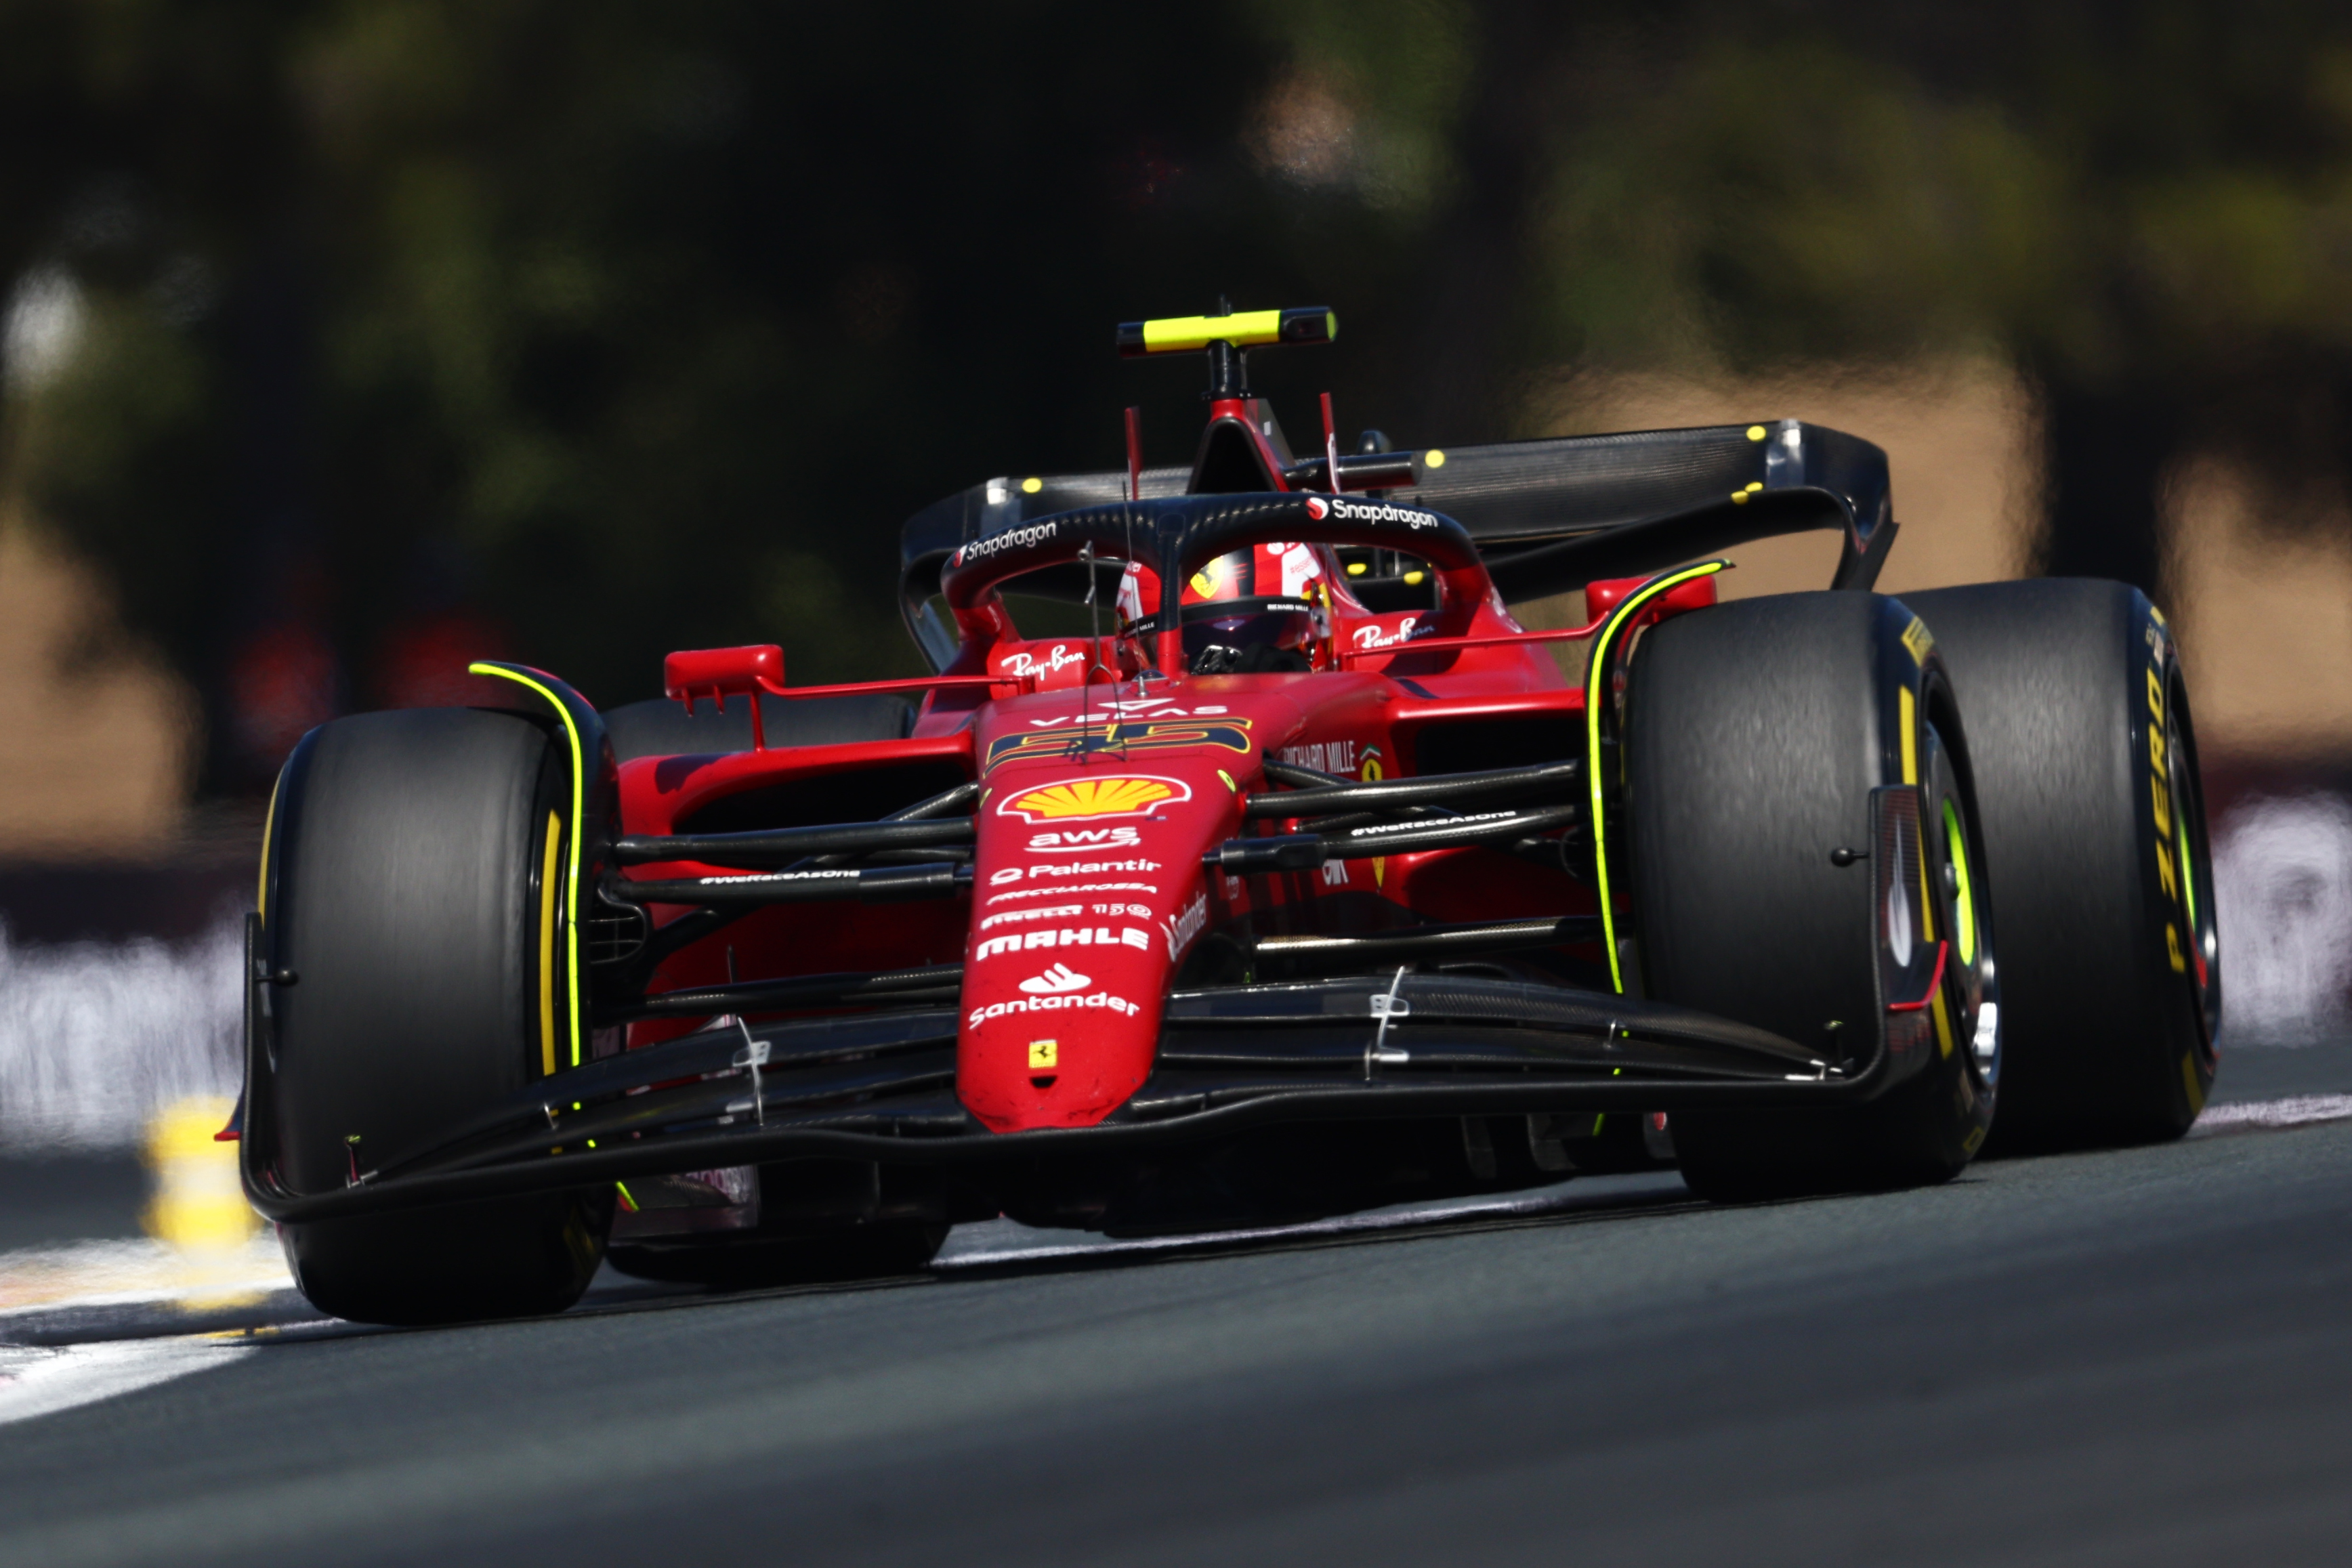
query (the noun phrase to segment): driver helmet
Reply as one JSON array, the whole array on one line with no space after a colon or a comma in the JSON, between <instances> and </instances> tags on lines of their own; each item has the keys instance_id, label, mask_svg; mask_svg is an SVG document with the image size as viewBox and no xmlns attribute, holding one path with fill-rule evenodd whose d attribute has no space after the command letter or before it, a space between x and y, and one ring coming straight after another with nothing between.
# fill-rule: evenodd
<instances>
[{"instance_id":1,"label":"driver helmet","mask_svg":"<svg viewBox=\"0 0 2352 1568\"><path fill-rule=\"evenodd\" d=\"M1323 632L1321 607L1325 568L1320 551L1304 542L1270 542L1231 552L1201 566L1186 580L1181 595L1183 643L1187 667L1193 673L1307 668L1305 651ZM1118 608L1129 625L1158 612L1160 597L1157 575L1131 562L1119 588Z\"/></svg>"}]
</instances>

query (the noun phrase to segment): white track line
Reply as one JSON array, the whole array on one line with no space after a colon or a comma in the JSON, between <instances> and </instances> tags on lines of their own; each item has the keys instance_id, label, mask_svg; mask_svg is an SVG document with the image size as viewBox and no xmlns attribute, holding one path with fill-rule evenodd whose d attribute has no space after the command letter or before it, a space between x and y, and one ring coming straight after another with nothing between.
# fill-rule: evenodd
<instances>
[{"instance_id":1,"label":"white track line","mask_svg":"<svg viewBox=\"0 0 2352 1568\"><path fill-rule=\"evenodd\" d=\"M2208 1106L2190 1131L2192 1136L2281 1128L2352 1118L2352 1094L2314 1094L2256 1102L2232 1103Z\"/></svg>"},{"instance_id":2,"label":"white track line","mask_svg":"<svg viewBox=\"0 0 2352 1568\"><path fill-rule=\"evenodd\" d=\"M1675 1171L1580 1177L1559 1186L1526 1191L1394 1206L1310 1222L1214 1232L1116 1239L1084 1231L1036 1229L1005 1219L957 1226L931 1268L941 1271L1092 1256L1177 1251L1251 1242L1333 1237L1474 1219L1521 1217L1687 1197L1688 1192Z\"/></svg>"},{"instance_id":3,"label":"white track line","mask_svg":"<svg viewBox=\"0 0 2352 1568\"><path fill-rule=\"evenodd\" d=\"M201 1336L93 1343L54 1349L0 1345L0 1426L56 1413L156 1385L197 1372L224 1365L253 1353L250 1345L226 1343Z\"/></svg>"}]
</instances>

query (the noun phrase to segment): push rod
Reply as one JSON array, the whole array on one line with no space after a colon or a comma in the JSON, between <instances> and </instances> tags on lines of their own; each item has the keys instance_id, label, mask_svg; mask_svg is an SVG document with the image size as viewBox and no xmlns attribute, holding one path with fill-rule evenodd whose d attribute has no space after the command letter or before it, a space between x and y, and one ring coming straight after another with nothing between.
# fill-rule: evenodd
<instances>
[{"instance_id":1,"label":"push rod","mask_svg":"<svg viewBox=\"0 0 2352 1568\"><path fill-rule=\"evenodd\" d=\"M724 909L698 908L656 929L637 954L625 960L626 967L619 970L618 982L625 990L641 989L667 957L742 917L757 905L738 904ZM887 823L954 815L967 810L982 791L978 782L962 783L881 819ZM782 869L796 870L839 865L855 857L830 854L799 861Z\"/></svg>"},{"instance_id":2,"label":"push rod","mask_svg":"<svg viewBox=\"0 0 2352 1568\"><path fill-rule=\"evenodd\" d=\"M614 1007L614 1017L707 1016L727 1013L747 1014L859 1000L918 1001L953 998L961 990L961 965L935 965L885 971L832 973L681 988L656 993Z\"/></svg>"},{"instance_id":3,"label":"push rod","mask_svg":"<svg viewBox=\"0 0 2352 1568\"><path fill-rule=\"evenodd\" d=\"M1506 810L1454 818L1372 825L1330 834L1307 833L1230 841L1203 856L1204 867L1234 874L1318 869L1331 861L1372 858L1517 840L1564 827L1580 819L1580 809L1572 804L1524 812Z\"/></svg>"},{"instance_id":4,"label":"push rod","mask_svg":"<svg viewBox=\"0 0 2352 1568\"><path fill-rule=\"evenodd\" d=\"M1422 926L1399 931L1353 936L1297 935L1263 937L1253 946L1260 956L1307 962L1384 963L1464 954L1539 948L1597 940L1601 928L1597 915L1569 915Z\"/></svg>"},{"instance_id":5,"label":"push rod","mask_svg":"<svg viewBox=\"0 0 2352 1568\"><path fill-rule=\"evenodd\" d=\"M604 886L609 897L641 904L672 904L704 906L774 904L838 901L892 902L950 897L970 887L971 868L954 862L932 862L908 866L813 869L684 879L640 880L608 879Z\"/></svg>"},{"instance_id":6,"label":"push rod","mask_svg":"<svg viewBox=\"0 0 2352 1568\"><path fill-rule=\"evenodd\" d=\"M1343 810L1375 810L1418 804L1447 804L1571 788L1583 772L1580 759L1573 759L1525 767L1330 786L1319 786L1252 795L1244 813L1253 818L1303 818ZM1269 763L1266 769L1271 778L1282 765Z\"/></svg>"},{"instance_id":7,"label":"push rod","mask_svg":"<svg viewBox=\"0 0 2352 1568\"><path fill-rule=\"evenodd\" d=\"M748 866L785 865L807 856L971 843L975 829L970 818L822 825L723 833L677 835L627 835L615 840L612 856L621 865L678 862Z\"/></svg>"}]
</instances>

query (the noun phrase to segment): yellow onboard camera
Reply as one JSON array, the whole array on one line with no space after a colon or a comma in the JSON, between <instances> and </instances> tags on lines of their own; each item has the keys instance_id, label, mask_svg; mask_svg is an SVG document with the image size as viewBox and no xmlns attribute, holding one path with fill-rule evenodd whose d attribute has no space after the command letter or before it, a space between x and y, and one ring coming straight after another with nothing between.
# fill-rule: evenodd
<instances>
[{"instance_id":1,"label":"yellow onboard camera","mask_svg":"<svg viewBox=\"0 0 2352 1568\"><path fill-rule=\"evenodd\" d=\"M1331 342L1337 336L1336 313L1319 307L1155 319L1121 323L1118 329L1118 347L1122 357L1135 358L1165 353L1200 350L1219 340L1242 349L1286 344Z\"/></svg>"}]
</instances>

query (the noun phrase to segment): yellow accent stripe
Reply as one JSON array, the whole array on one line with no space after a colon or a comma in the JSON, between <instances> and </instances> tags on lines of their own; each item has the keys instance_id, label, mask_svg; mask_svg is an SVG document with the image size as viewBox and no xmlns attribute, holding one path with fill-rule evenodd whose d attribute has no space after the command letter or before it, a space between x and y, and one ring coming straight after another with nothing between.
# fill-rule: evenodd
<instances>
[{"instance_id":1,"label":"yellow accent stripe","mask_svg":"<svg viewBox=\"0 0 2352 1568\"><path fill-rule=\"evenodd\" d=\"M1203 349L1211 341L1224 340L1242 348L1278 342L1282 311L1264 310L1223 316L1150 319L1143 323L1144 348L1150 353Z\"/></svg>"},{"instance_id":2,"label":"yellow accent stripe","mask_svg":"<svg viewBox=\"0 0 2352 1568\"><path fill-rule=\"evenodd\" d=\"M1903 783L1912 786L1918 784L1916 703L1913 691L1906 685L1899 688L1900 736ZM1923 938L1929 942L1937 941L1933 895L1928 874L1929 858L1927 852L1928 832L1927 811L1923 810L1920 824L1921 840L1918 846L1920 894Z\"/></svg>"},{"instance_id":3,"label":"yellow accent stripe","mask_svg":"<svg viewBox=\"0 0 2352 1568\"><path fill-rule=\"evenodd\" d=\"M580 832L572 831L566 859L566 967L571 1066L580 1065L582 1042L578 915ZM470 663L467 673L511 680L539 694L549 703L563 724L570 750L572 794L571 821L576 825L583 820L584 768L580 735L567 707L547 685L518 672L490 663Z\"/></svg>"},{"instance_id":4,"label":"yellow accent stripe","mask_svg":"<svg viewBox=\"0 0 2352 1568\"><path fill-rule=\"evenodd\" d=\"M551 1076L555 1071L555 1046L557 1034L554 1000L556 894L559 886L558 854L562 836L562 816L551 810L543 861L540 930L540 988L542 1073Z\"/></svg>"},{"instance_id":5,"label":"yellow accent stripe","mask_svg":"<svg viewBox=\"0 0 2352 1568\"><path fill-rule=\"evenodd\" d=\"M1917 765L1916 697L1906 685L1899 690L1901 767L1903 783L1915 786L1919 782Z\"/></svg>"},{"instance_id":6,"label":"yellow accent stripe","mask_svg":"<svg viewBox=\"0 0 2352 1568\"><path fill-rule=\"evenodd\" d=\"M285 770L283 767L274 781L268 807L265 816L264 836L261 842L257 904L257 913L266 920L266 910L269 854L276 806Z\"/></svg>"},{"instance_id":7,"label":"yellow accent stripe","mask_svg":"<svg viewBox=\"0 0 2352 1568\"><path fill-rule=\"evenodd\" d=\"M1660 576L1640 588L1621 603L1596 637L1590 660L1587 692L1588 765L1597 884L1612 987L1619 995L1624 991L1607 868L1603 816L1601 734L1601 685L1610 666L1609 653L1614 639L1626 622L1650 600L1685 582L1726 570L1729 560L1716 560Z\"/></svg>"}]
</instances>

